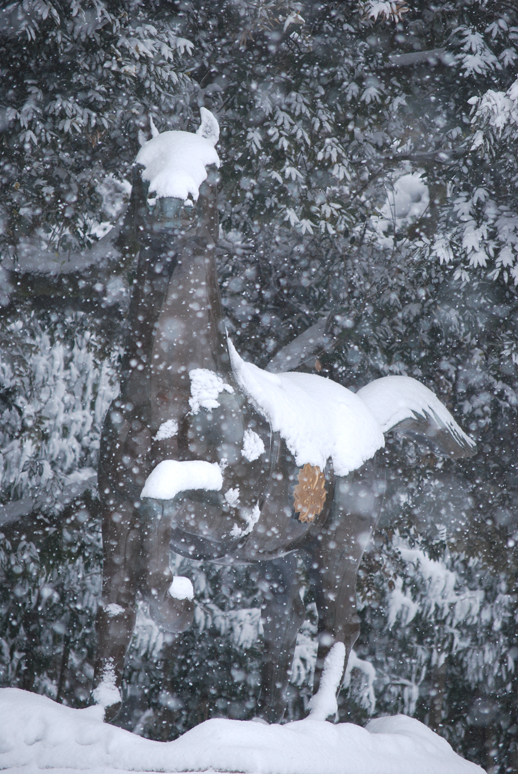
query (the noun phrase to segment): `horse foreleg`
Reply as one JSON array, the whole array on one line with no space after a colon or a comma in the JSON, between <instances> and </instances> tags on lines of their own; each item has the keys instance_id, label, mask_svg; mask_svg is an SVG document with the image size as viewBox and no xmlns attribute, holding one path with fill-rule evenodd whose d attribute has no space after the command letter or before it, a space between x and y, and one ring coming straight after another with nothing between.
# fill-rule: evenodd
<instances>
[{"instance_id":1,"label":"horse foreleg","mask_svg":"<svg viewBox=\"0 0 518 774\"><path fill-rule=\"evenodd\" d=\"M141 520L142 548L143 554L146 558L144 570L142 574L142 592L149 605L150 615L157 625L164 630L175 634L179 634L189 628L193 621L194 615L194 600L187 598L176 598L172 589L173 574L170 565L170 545L172 525L170 517L164 515L162 505L156 501L148 501L142 510Z\"/></svg>"},{"instance_id":2,"label":"horse foreleg","mask_svg":"<svg viewBox=\"0 0 518 774\"><path fill-rule=\"evenodd\" d=\"M138 578L137 569L140 550L140 537L135 525L133 509L123 502L106 508L103 521L103 576L102 599L98 609L96 625L97 635L97 651L95 668L93 697L96 702L105 708L105 720L113 720L120 710L122 698L121 693L125 658L133 630L136 613L135 597Z\"/></svg>"},{"instance_id":3,"label":"horse foreleg","mask_svg":"<svg viewBox=\"0 0 518 774\"><path fill-rule=\"evenodd\" d=\"M305 616L305 609L300 595L301 585L297 571L297 560L295 554L289 554L283 558L260 564L258 582L264 593L263 619L264 641L264 650L261 681L261 688L258 704L258 716L270 722L280 722L285 711L288 680L298 632Z\"/></svg>"}]
</instances>

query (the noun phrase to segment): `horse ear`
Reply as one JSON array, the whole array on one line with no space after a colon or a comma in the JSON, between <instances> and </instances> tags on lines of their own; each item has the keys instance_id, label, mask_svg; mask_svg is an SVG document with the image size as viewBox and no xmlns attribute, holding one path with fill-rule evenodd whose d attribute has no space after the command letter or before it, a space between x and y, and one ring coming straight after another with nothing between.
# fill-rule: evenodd
<instances>
[{"instance_id":1,"label":"horse ear","mask_svg":"<svg viewBox=\"0 0 518 774\"><path fill-rule=\"evenodd\" d=\"M156 137L159 133L159 132L154 123L152 116L148 114L141 117L139 122L138 139L139 143L141 147L152 138Z\"/></svg>"},{"instance_id":2,"label":"horse ear","mask_svg":"<svg viewBox=\"0 0 518 774\"><path fill-rule=\"evenodd\" d=\"M359 390L357 394L366 404L374 415L384 433L392 429L421 441L443 454L452 458L470 457L476 453L476 446L472 439L463 431L446 408L431 390L413 378L404 376L389 376L374 381Z\"/></svg>"},{"instance_id":3,"label":"horse ear","mask_svg":"<svg viewBox=\"0 0 518 774\"><path fill-rule=\"evenodd\" d=\"M149 119L149 121L151 133L153 138L157 136L158 136L159 132L154 123L152 116L150 114Z\"/></svg>"},{"instance_id":4,"label":"horse ear","mask_svg":"<svg viewBox=\"0 0 518 774\"><path fill-rule=\"evenodd\" d=\"M207 109L203 107L200 107L201 123L196 133L198 135L209 141L209 142L215 146L219 139L220 130L218 122L214 115Z\"/></svg>"}]
</instances>

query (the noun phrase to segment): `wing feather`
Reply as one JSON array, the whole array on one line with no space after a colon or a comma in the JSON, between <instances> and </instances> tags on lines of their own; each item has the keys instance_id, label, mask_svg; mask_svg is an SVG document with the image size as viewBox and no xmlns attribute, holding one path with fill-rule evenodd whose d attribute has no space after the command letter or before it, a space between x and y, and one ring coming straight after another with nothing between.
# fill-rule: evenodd
<instances>
[{"instance_id":1,"label":"wing feather","mask_svg":"<svg viewBox=\"0 0 518 774\"><path fill-rule=\"evenodd\" d=\"M374 381L359 390L357 394L366 404L378 421L384 433L393 429L436 447L444 454L452 458L469 457L476 453L476 444L460 427L446 408L431 390L413 378L402 376L389 376Z\"/></svg>"}]
</instances>

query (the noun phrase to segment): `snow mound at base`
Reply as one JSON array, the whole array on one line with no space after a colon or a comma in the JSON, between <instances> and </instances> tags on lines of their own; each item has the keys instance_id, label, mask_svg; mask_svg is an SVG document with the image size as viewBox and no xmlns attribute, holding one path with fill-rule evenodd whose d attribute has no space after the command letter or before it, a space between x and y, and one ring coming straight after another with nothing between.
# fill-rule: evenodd
<instances>
[{"instance_id":1,"label":"snow mound at base","mask_svg":"<svg viewBox=\"0 0 518 774\"><path fill-rule=\"evenodd\" d=\"M27 774L45 769L67 771L113 772L241 772L248 774L396 774L483 774L483 769L457 756L448 743L418 721L402 715L372 720L365 729L352 724L334 724L310 718L281 726L245 721L218 719L208 720L171 742L154 742L102 722L102 707L75 710L55 703L51 699L14 688L0 689L0 769L22 769Z\"/></svg>"}]
</instances>

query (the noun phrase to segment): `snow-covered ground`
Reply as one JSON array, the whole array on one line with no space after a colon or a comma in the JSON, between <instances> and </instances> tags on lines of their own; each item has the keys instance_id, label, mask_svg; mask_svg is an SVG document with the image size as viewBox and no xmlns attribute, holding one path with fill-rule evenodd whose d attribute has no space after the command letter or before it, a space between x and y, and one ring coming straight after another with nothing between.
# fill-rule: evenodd
<instances>
[{"instance_id":1,"label":"snow-covered ground","mask_svg":"<svg viewBox=\"0 0 518 774\"><path fill-rule=\"evenodd\" d=\"M13 688L0 689L0 768L32 774L44 769L62 773L84 771L105 774L112 772L237 772L256 774L484 774L481 768L457 756L447 742L415 719L401 715L371 720L366 728L350 724L335 724L310 717L304 720L283 725L269 725L262 722L215 719L208 720L171 742L154 742L102 722L102 708L98 706L77 710L60 705L48 698Z\"/></svg>"}]
</instances>

